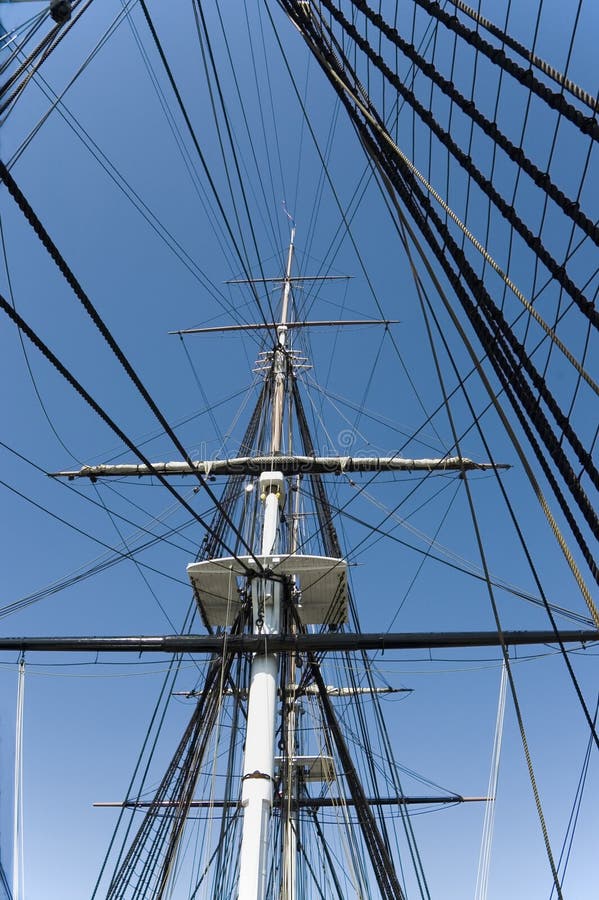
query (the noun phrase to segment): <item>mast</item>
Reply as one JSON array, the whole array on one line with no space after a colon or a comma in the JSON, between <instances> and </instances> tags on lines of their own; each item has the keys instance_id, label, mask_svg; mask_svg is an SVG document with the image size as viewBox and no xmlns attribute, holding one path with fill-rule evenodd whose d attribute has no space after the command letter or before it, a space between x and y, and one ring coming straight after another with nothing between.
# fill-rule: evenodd
<instances>
[{"instance_id":1,"label":"mast","mask_svg":"<svg viewBox=\"0 0 599 900\"><path fill-rule=\"evenodd\" d=\"M287 717L285 744L287 757L281 760L281 768L283 775L284 795L281 810L284 817L283 832L283 854L282 897L286 900L295 900L296 893L298 836L299 822L299 789L298 774L295 760L298 750L296 733L297 719L301 712L297 697L297 663L296 654L288 655L289 667L285 692L285 708ZM295 554L298 549L299 506L300 502L300 475L294 477L294 487L293 510L291 518L290 553ZM296 622L292 620L288 622L288 630L292 633L297 633Z\"/></svg>"},{"instance_id":2,"label":"mast","mask_svg":"<svg viewBox=\"0 0 599 900\"><path fill-rule=\"evenodd\" d=\"M403 900L403 893L385 837L372 811L379 801L366 793L345 741L330 697L347 695L323 682L314 651L379 649L394 646L429 646L431 635L363 635L338 631L348 620L349 601L346 563L336 540L323 545L326 556L303 554L298 536L300 480L304 474L314 481L329 473L398 471L459 472L505 468L503 464L477 462L460 456L435 459L406 459L399 457L317 457L295 388L289 392L289 374L307 366L305 359L286 346L289 328L321 326L323 322L292 322L292 274L295 232L292 228L284 276L276 281L282 284L280 320L273 325L276 336L273 350L261 352L257 370L266 373L265 400L270 393L269 453L252 446L253 454L232 459L95 466L58 474L71 478L192 475L258 478L261 505L261 534L249 556L218 557L217 550L186 567L204 623L211 629L226 629L215 634L136 638L135 648L171 651L176 647L212 652L222 659L240 653L252 653L244 753L241 771L241 838L237 900L263 900L272 889L271 817L275 804L281 818L279 868L276 891L280 900L295 900L297 891L300 809L320 803L340 804L340 796L317 798L306 789L309 782L327 783L327 794L337 780L348 789L343 801L355 807L356 817L382 897ZM319 745L316 756L301 756L309 747L300 746L298 725L302 710L302 697L310 692L320 698L324 726L332 738L325 757ZM252 633L236 633L230 627L243 611L242 595L252 604ZM148 820L174 802L166 773L166 787L148 811ZM297 414L304 455L294 453L292 405ZM305 655L312 685L298 678L295 661L301 652ZM142 852L145 836L143 825L134 839L132 861ZM279 757L275 755L277 701L282 704ZM170 875L166 850L158 899L163 897ZM131 868L126 857L115 884L128 885ZM287 538L279 529L289 489ZM101 637L114 649L132 649L131 638L124 643ZM77 650L97 645L97 639L76 639ZM169 838L169 847L176 847L183 831L178 826ZM305 631L309 624L329 627L316 635ZM40 649L28 639L17 639L20 648ZM375 324L375 320L342 321L338 325ZM572 638L577 641L593 638L586 630ZM490 638L485 633L476 640L486 646ZM313 502L327 504L319 493ZM313 276L309 280L327 280L329 276ZM444 636L452 647L456 636ZM274 784L280 785L280 794L274 795ZM282 429L288 416L286 440ZM362 690L353 685L349 694ZM401 796L401 803L412 801Z\"/></svg>"},{"instance_id":3,"label":"mast","mask_svg":"<svg viewBox=\"0 0 599 900\"><path fill-rule=\"evenodd\" d=\"M268 868L267 860L269 828L273 803L275 718L277 694L278 654L272 652L253 656L248 702L247 727L242 782L243 827L240 859L239 900L264 900ZM295 229L292 228L282 293L281 315L272 367L273 390L271 413L271 438L270 451L273 457L280 455L287 365L285 352ZM260 496L263 503L262 556L276 556L280 550L279 519L285 495L283 474L274 470L260 474ZM280 633L282 581L256 579L253 594L254 633L266 635Z\"/></svg>"}]
</instances>

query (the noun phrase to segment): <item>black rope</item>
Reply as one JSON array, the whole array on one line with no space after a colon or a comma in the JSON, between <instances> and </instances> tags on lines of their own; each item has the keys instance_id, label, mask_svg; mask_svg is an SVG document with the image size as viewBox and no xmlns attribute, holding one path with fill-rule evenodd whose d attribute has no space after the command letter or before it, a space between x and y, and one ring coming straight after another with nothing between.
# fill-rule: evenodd
<instances>
[{"instance_id":1,"label":"black rope","mask_svg":"<svg viewBox=\"0 0 599 900\"><path fill-rule=\"evenodd\" d=\"M4 94L14 82L15 77L21 75L34 60L36 55L40 57L36 65L29 68L29 72L22 81L0 106L0 116L4 113L18 98L46 60L80 19L90 6L93 0L88 0L76 17L72 19L65 25L58 25L51 29L44 39L33 52L29 59L25 61L0 89L0 97ZM84 1L82 0L75 0L74 9Z\"/></svg>"},{"instance_id":2,"label":"black rope","mask_svg":"<svg viewBox=\"0 0 599 900\"><path fill-rule=\"evenodd\" d=\"M527 372L562 427L566 423L574 449L585 459L584 466L591 465L593 478L597 481L599 477L587 453L526 354L486 290L482 281L476 274L427 197L425 197L406 163L395 154L390 158L392 151L380 135L386 133L384 125L370 106L371 112L378 124L373 142L365 126L336 80L329 72L329 66L345 75L345 68L349 71L365 101L370 104L363 88L355 76L347 60L342 63L331 48L332 37L317 30L312 19L301 19L302 25L311 29L316 45L316 52L324 62L323 67L372 155L380 161L397 188L399 169L402 173L401 180L402 191L413 201L416 197L420 206L415 208L413 214L422 227L431 219L454 259L471 292L484 311L492 329L490 335L482 323L479 312L466 295L465 309L480 337L484 334L484 346L496 370L500 369L508 382L513 382L519 398L594 534L599 537L599 521L562 448L512 357L508 344ZM445 269L453 272L440 248L435 251ZM514 396L510 390L508 395L513 403ZM577 537L582 537L580 531L576 526ZM456 276L457 283L461 285L460 279Z\"/></svg>"},{"instance_id":3,"label":"black rope","mask_svg":"<svg viewBox=\"0 0 599 900\"><path fill-rule=\"evenodd\" d=\"M552 472L510 387L510 380L514 372L514 364L508 364L501 353L497 352L497 337L487 329L460 278L449 263L442 247L438 244L424 215L414 200L414 196L419 194L418 186L412 181L408 183L394 170L387 175L399 193L445 271L460 301L464 307L513 407L546 476L593 576L599 583L599 569L574 516ZM332 84L339 94L369 153L377 159L381 149L372 140L369 132L355 112L345 94L333 78L329 76ZM580 495L581 491L577 478L567 463L568 472L564 476L572 493ZM597 532L597 522L595 514L582 490L582 503L593 530ZM329 52L329 47L321 42L316 46L316 55L320 57ZM475 276L476 294L485 289L481 281ZM325 59L325 73L330 62Z\"/></svg>"},{"instance_id":4,"label":"black rope","mask_svg":"<svg viewBox=\"0 0 599 900\"><path fill-rule=\"evenodd\" d=\"M4 96L7 90L17 81L21 74L28 69L31 64L47 47L60 30L61 26L54 24L51 28L36 46L0 87L0 97Z\"/></svg>"},{"instance_id":5,"label":"black rope","mask_svg":"<svg viewBox=\"0 0 599 900\"><path fill-rule=\"evenodd\" d=\"M242 254L230 224L216 186L212 177L182 97L147 7L145 0L139 0L146 21L170 84L175 96L195 148L224 222L227 232L242 266L246 278L251 281L247 263ZM267 319L264 313L255 285L251 282L250 286L262 320L266 324Z\"/></svg>"},{"instance_id":6,"label":"black rope","mask_svg":"<svg viewBox=\"0 0 599 900\"><path fill-rule=\"evenodd\" d=\"M409 90L398 76L385 62L383 58L344 16L327 0L321 1L348 34L407 102L493 202L507 220L518 232L556 280L560 283L569 294L574 290L584 300L580 292L565 272L564 267L559 265L547 250L538 236L534 235L494 186L474 165L469 154L462 150L447 131L441 128L431 111L418 101L413 92ZM599 246L599 225L582 211L578 202L568 197L552 180L548 172L542 170L526 157L521 147L514 145L502 134L502 143L496 141L505 151L511 160L530 176L536 186L544 191L577 226ZM498 127L487 119L489 127Z\"/></svg>"},{"instance_id":7,"label":"black rope","mask_svg":"<svg viewBox=\"0 0 599 900\"><path fill-rule=\"evenodd\" d=\"M494 323L494 331L488 330L458 275L450 264L442 248L438 243L422 210L424 208L445 240L451 237L434 211L423 197L418 186L404 164L402 177L398 170L402 163L396 156L391 163L388 158L389 148L378 146L381 139L377 131L375 141L347 98L343 90L329 72L329 65L338 71L340 63L332 52L329 44L310 19L301 18L299 23L305 32L310 31L312 47L324 70L345 106L368 152L376 159L380 160L394 187L402 197L445 271L499 377L508 397L527 435L593 575L599 581L599 571L580 529L519 405L509 385L518 370L505 345L504 337ZM550 449L565 481L595 533L599 532L597 517L558 443ZM538 406L527 385L519 375L515 380L518 390L522 391L535 422L544 431L545 425L539 414ZM477 301L494 306L483 284L469 266L470 270L469 287ZM466 259L455 243L452 243L460 258ZM547 432L546 437L551 443L552 437ZM501 349L509 353L507 359ZM384 125L379 122L379 128L384 130ZM415 198L419 198L420 207Z\"/></svg>"},{"instance_id":8,"label":"black rope","mask_svg":"<svg viewBox=\"0 0 599 900\"><path fill-rule=\"evenodd\" d=\"M516 386L524 392L523 406L542 430L546 421L529 389L523 381L517 369L499 349L501 335L488 330L458 275L449 263L443 250L436 240L431 229L406 186L400 182L396 173L387 173L390 180L410 210L426 239L446 273L468 316L494 368L545 473L595 578L599 580L599 570L574 517L521 410L511 387ZM551 444L550 452L561 460L560 471L594 533L599 535L599 524L595 513L553 433L547 424L547 433L542 433L542 438ZM486 293L481 281L474 275L474 284L469 286L479 303ZM443 234L448 246L452 238ZM412 190L417 191L417 186L412 185Z\"/></svg>"},{"instance_id":9,"label":"black rope","mask_svg":"<svg viewBox=\"0 0 599 900\"><path fill-rule=\"evenodd\" d=\"M228 677L234 657L230 653L224 658L214 657L211 662L202 693L198 700L191 718L140 826L122 863L112 879L105 900L122 900L128 888L132 888L131 899L151 896L158 900L164 896L173 859L183 830L202 762L218 715L220 695L219 687ZM235 630L240 629L238 620ZM151 878L155 882L150 888Z\"/></svg>"},{"instance_id":10,"label":"black rope","mask_svg":"<svg viewBox=\"0 0 599 900\"><path fill-rule=\"evenodd\" d=\"M479 25L503 43L508 46L549 77L595 112L599 112L599 104L596 97L594 97L558 70L539 57L524 45L504 31L488 19L482 16L474 9L468 6L461 0L448 0L454 5L472 19Z\"/></svg>"},{"instance_id":11,"label":"black rope","mask_svg":"<svg viewBox=\"0 0 599 900\"><path fill-rule=\"evenodd\" d=\"M556 640L591 732L592 738L599 750L599 738L596 728L570 660L569 654L560 635L552 606L548 600L532 558L530 550L502 479L496 469L494 475L510 516L514 528L542 599L537 602L544 607L555 635ZM432 352L436 355L432 333L428 319L427 308L436 326L439 336L455 375L459 378L459 369L445 336L444 331L413 264L412 267L423 314L426 324ZM464 384L462 382L461 391L471 413L482 442L489 459L492 459L492 452ZM405 231L402 238L409 253ZM437 364L438 377L441 381L440 369ZM492 580L489 584L489 589L493 587ZM444 394L449 400L443 386Z\"/></svg>"},{"instance_id":12,"label":"black rope","mask_svg":"<svg viewBox=\"0 0 599 900\"><path fill-rule=\"evenodd\" d=\"M460 36L463 40L511 75L525 87L546 102L548 106L555 110L578 127L581 132L590 136L595 140L599 140L599 124L594 116L587 116L568 102L563 93L557 93L538 79L530 68L525 69L509 57L502 48L496 48L483 38L480 33L465 26L457 17L446 12L438 3L431 0L414 0L415 3L423 8L432 16L438 19L448 28ZM367 9L372 12L363 0L352 0L353 4L368 16Z\"/></svg>"},{"instance_id":13,"label":"black rope","mask_svg":"<svg viewBox=\"0 0 599 900\"><path fill-rule=\"evenodd\" d=\"M493 334L487 329L463 284L460 277L450 265L441 246L436 240L432 231L414 202L407 188L389 174L394 187L402 198L445 272L454 290L466 312L482 345L490 360L498 376L503 389L510 402L544 472L594 578L599 584L599 568L591 551L570 508L524 415L518 405L516 398L511 389L510 374L506 375L504 369L500 364L500 356L496 352L496 343ZM508 372L513 370L506 365Z\"/></svg>"},{"instance_id":14,"label":"black rope","mask_svg":"<svg viewBox=\"0 0 599 900\"><path fill-rule=\"evenodd\" d=\"M3 41L10 35L16 40L12 47L8 52L5 44L4 50L3 59L0 63L0 73L6 72L18 57L25 52L25 49L42 26L49 19L49 10L45 9L38 13L22 25L30 25L30 28L24 33L17 28L3 35ZM18 33L21 39L17 44L16 39Z\"/></svg>"},{"instance_id":15,"label":"black rope","mask_svg":"<svg viewBox=\"0 0 599 900\"><path fill-rule=\"evenodd\" d=\"M477 275L428 198L421 191L411 173L398 157L394 157L390 165L386 164L386 171L395 165L404 168L403 178L411 184L412 194L418 197L422 207L442 238L476 300L483 310L492 329L493 342L486 349L492 362L495 357L501 359L497 352L500 343L505 354L503 368L516 393L593 531L599 540L599 522L592 506L549 423L532 392L522 377L520 367L524 369L550 410L595 486L599 489L599 473L593 463L591 455L586 450L543 379L530 360L525 348L518 340L486 289L483 282ZM388 152L385 144L381 141L379 147L379 158L385 158ZM510 360L510 350L514 353L519 365ZM472 306L472 312L468 313L472 322L476 309Z\"/></svg>"},{"instance_id":16,"label":"black rope","mask_svg":"<svg viewBox=\"0 0 599 900\"><path fill-rule=\"evenodd\" d=\"M152 472L153 465L97 402L93 398L80 383L14 309L4 297L0 294L0 309L5 312L70 385L117 436ZM172 486L160 472L155 471L154 475L160 482L191 515L206 529L210 532L211 527ZM235 557L234 552L227 547L228 552ZM244 566L249 574L252 570Z\"/></svg>"},{"instance_id":17,"label":"black rope","mask_svg":"<svg viewBox=\"0 0 599 900\"><path fill-rule=\"evenodd\" d=\"M404 896L400 886L392 859L378 828L358 774L356 770L326 688L319 666L313 655L309 653L308 658L314 680L318 688L319 701L336 748L351 795L356 807L357 815L367 848L373 869L382 897L391 900L403 900Z\"/></svg>"},{"instance_id":18,"label":"black rope","mask_svg":"<svg viewBox=\"0 0 599 900\"><path fill-rule=\"evenodd\" d=\"M219 500L202 475L194 469L193 463L182 443L149 393L87 295L81 286L65 260L3 162L0 160L0 177L6 185L8 190L48 253L117 358L133 383L160 423L162 427L193 471L193 473L215 504L219 507ZM227 515L225 519L233 530L238 531ZM242 543L253 557L252 550L242 539Z\"/></svg>"}]
</instances>

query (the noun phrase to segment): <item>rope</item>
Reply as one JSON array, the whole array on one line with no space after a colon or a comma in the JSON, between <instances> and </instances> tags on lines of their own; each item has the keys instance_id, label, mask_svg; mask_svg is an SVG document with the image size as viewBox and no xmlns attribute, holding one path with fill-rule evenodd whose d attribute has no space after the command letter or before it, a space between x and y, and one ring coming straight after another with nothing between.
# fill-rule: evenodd
<instances>
[{"instance_id":1,"label":"rope","mask_svg":"<svg viewBox=\"0 0 599 900\"><path fill-rule=\"evenodd\" d=\"M504 43L557 83L563 88L569 92L595 112L599 112L599 105L597 98L593 96L559 71L539 57L525 46L501 29L496 25L460 0L448 0L461 11L475 21L480 26Z\"/></svg>"},{"instance_id":2,"label":"rope","mask_svg":"<svg viewBox=\"0 0 599 900\"><path fill-rule=\"evenodd\" d=\"M0 177L5 183L10 194L33 229L40 241L79 300L110 348L170 439L189 465L193 468L193 463L184 447L128 360L60 252L3 162L0 161ZM195 473L200 483L218 508L220 502L203 476L199 473ZM241 537L242 542L251 556L255 558L251 549ZM235 526L223 512L229 525L236 531Z\"/></svg>"},{"instance_id":3,"label":"rope","mask_svg":"<svg viewBox=\"0 0 599 900\"><path fill-rule=\"evenodd\" d=\"M345 95L347 88L344 80L337 74L342 64L320 32L315 33L314 21L302 19L303 32L310 31L311 37L306 37L345 106L369 153L380 162L395 188L403 198L446 273L483 345L511 403L529 438L536 454L594 576L599 579L599 575L593 556L534 436L519 403L521 403L544 442L554 462L594 533L599 529L596 515L570 464L531 391L520 375L516 360L510 355L513 351L534 382L541 390L553 413L562 415L539 375L529 362L526 352L515 337L478 277L427 198L423 195L406 163L400 155L399 162L408 170L400 175L393 160L389 160L387 148L373 143L370 135ZM454 259L476 301L480 304L489 322L490 328L485 325L478 310L430 229L428 218L432 221ZM574 571L575 566L568 549L562 545ZM586 452L575 435L576 451ZM377 139L384 126L377 120ZM518 400L510 388L514 380ZM358 82L358 88L365 97L365 91ZM351 72L350 64L345 60L345 67ZM557 536L560 532L551 524ZM507 340L512 350L505 345Z\"/></svg>"},{"instance_id":4,"label":"rope","mask_svg":"<svg viewBox=\"0 0 599 900\"><path fill-rule=\"evenodd\" d=\"M463 306L500 380L502 387L508 398L550 484L594 578L599 582L599 572L594 555L589 548L576 521L539 446L511 388L509 366L507 375L500 364L502 355L498 353L495 336L487 329L466 290L459 276L449 264L442 249L407 189L396 176L390 175L390 180L412 214L433 252L442 266L455 292ZM549 523L575 576L595 622L599 622L599 614L571 553L564 539L525 456L521 454L521 459L527 470L528 476ZM508 427L506 417L502 416L503 423ZM364 137L368 147L368 136Z\"/></svg>"},{"instance_id":5,"label":"rope","mask_svg":"<svg viewBox=\"0 0 599 900\"><path fill-rule=\"evenodd\" d=\"M394 193L395 189L404 200L416 223L443 267L457 295L463 304L469 304L470 300L458 276L449 265L428 224L405 187L400 184L386 172L367 133L360 122L356 122L350 106L346 103L346 108L353 120L367 152L373 157L393 202L397 214L418 248L427 271L440 295L444 300L447 311L470 353L471 358L504 425L516 450L539 503L574 576L595 623L599 625L599 614L587 586L538 483L528 459L522 450L511 425L477 359L466 335L433 270L427 257L422 251L413 231L402 212ZM556 496L565 514L593 575L599 582L599 573L593 555L586 544L571 513L560 492ZM553 489L555 484L554 478L551 483Z\"/></svg>"},{"instance_id":6,"label":"rope","mask_svg":"<svg viewBox=\"0 0 599 900\"><path fill-rule=\"evenodd\" d=\"M471 159L438 124L430 111L423 106L384 62L381 57L373 52L371 47L343 17L338 17L350 35L418 114L426 125L432 130L520 235L549 271L572 297L571 289L581 294L572 281L566 276L564 267L559 265L544 246L493 185L474 165ZM504 282L594 392L599 395L599 387L522 292L432 186L356 97L343 86L368 120L422 184ZM538 177L533 180L554 200L558 194L563 202L557 201L563 211L575 221L595 243L599 246L599 227L579 211L574 216L571 202L533 165Z\"/></svg>"},{"instance_id":7,"label":"rope","mask_svg":"<svg viewBox=\"0 0 599 900\"><path fill-rule=\"evenodd\" d=\"M491 859L491 852L496 806L496 797L506 701L507 672L505 660L502 665L498 704L490 772L485 809L481 847L475 894L475 900L486 900L488 892L488 883Z\"/></svg>"},{"instance_id":8,"label":"rope","mask_svg":"<svg viewBox=\"0 0 599 900\"><path fill-rule=\"evenodd\" d=\"M394 43L411 59L416 62L425 74L465 113L499 146L505 151L509 158L530 175L534 182L555 200L565 214L573 217L579 213L578 204L563 195L553 184L547 173L543 173L527 159L522 150L505 137L496 124L481 114L474 104L457 91L453 83L440 75L435 68L421 57L414 48L400 37L397 31L389 26L361 0L354 0L355 5ZM533 249L554 277L574 300L581 310L599 328L599 313L568 276L564 266L559 266L535 236L522 224L522 236L529 242L533 242ZM393 85L409 101L409 92L402 88L398 77L387 67L379 54L375 54L368 43L342 14L327 0L322 0L324 6L364 52L369 54L377 66L389 79ZM586 222L582 223L597 236L594 224L585 216ZM498 207L504 216L509 208L503 203ZM456 217L447 210L458 226L464 230ZM515 213L508 213L512 219L520 221ZM439 203L443 201L430 189ZM389 135L388 142L395 146ZM462 165L463 159L456 157ZM472 240L468 232L467 237Z\"/></svg>"},{"instance_id":9,"label":"rope","mask_svg":"<svg viewBox=\"0 0 599 900\"><path fill-rule=\"evenodd\" d=\"M484 325L478 308L468 299L467 313L497 372L500 367L506 379L515 389L519 400L543 441L594 534L599 538L599 524L594 510L562 448L532 392L520 373L520 366L524 368L554 416L594 484L599 488L599 474L593 464L591 457L561 411L543 379L532 364L524 346L518 341L501 312L443 222L434 210L427 198L420 195L419 199L425 211L442 237L447 249L454 259L460 272L487 319L490 330ZM440 262L448 272L449 267L445 255L441 254ZM428 227L425 221L420 224L423 230ZM486 332L485 339L481 337L483 328ZM516 355L516 360L511 357L512 352ZM418 188L412 185L412 192ZM457 282L462 287L458 277Z\"/></svg>"},{"instance_id":10,"label":"rope","mask_svg":"<svg viewBox=\"0 0 599 900\"><path fill-rule=\"evenodd\" d=\"M9 114L6 110L19 98L31 80L38 74L42 64L48 59L50 55L62 41L91 5L92 0L87 1L76 17L72 18L66 25L58 25L54 27L31 55L22 64L14 75L0 90L0 96L3 96L9 85L13 83L13 77L21 75L28 65L34 61L36 55L40 55L40 59L30 70L23 80L0 106L0 115L7 113L0 120L0 125L5 122ZM81 4L82 0L75 0L73 11Z\"/></svg>"},{"instance_id":11,"label":"rope","mask_svg":"<svg viewBox=\"0 0 599 900\"><path fill-rule=\"evenodd\" d=\"M569 655L560 637L554 614L555 610L549 602L543 589L515 512L509 499L502 479L497 477L497 482L511 517L515 529L541 596L538 601L546 610L564 661L591 732L591 738L599 749L599 738L595 727L596 719L592 719L588 706L585 700L578 680L574 672ZM423 295L434 320L444 347L449 357L455 375L459 378L458 368L446 340L444 331L433 309L421 283L412 258L407 239L406 226L400 215L400 236L409 259L419 296ZM478 422L477 429L490 459L492 459L492 452ZM475 421L476 417L474 409L467 393L462 385L465 400ZM419 252L422 256L422 250L412 234L411 236ZM446 304L447 300L442 291L438 291ZM426 319L425 305L422 305L423 313ZM515 443L516 450L520 453L519 445Z\"/></svg>"},{"instance_id":12,"label":"rope","mask_svg":"<svg viewBox=\"0 0 599 900\"><path fill-rule=\"evenodd\" d=\"M128 437L104 410L66 368L49 348L11 306L4 297L0 294L0 309L4 311L62 376L96 413L146 466L153 470L152 464L143 453ZM178 501L209 533L213 533L212 528L170 484L162 474L156 471L155 476L160 482ZM229 553L237 559L235 553L223 544Z\"/></svg>"},{"instance_id":13,"label":"rope","mask_svg":"<svg viewBox=\"0 0 599 900\"><path fill-rule=\"evenodd\" d=\"M13 834L13 900L24 900L25 895L24 882L23 822L23 735L24 713L25 671L25 661L23 655L19 662L16 709L15 747L14 782L14 811Z\"/></svg>"},{"instance_id":14,"label":"rope","mask_svg":"<svg viewBox=\"0 0 599 900\"><path fill-rule=\"evenodd\" d=\"M566 100L562 93L557 93L537 79L530 68L526 69L508 57L503 48L495 48L475 31L466 27L456 16L452 16L440 7L438 3L431 0L414 0L420 6L456 33L465 41L519 81L525 87L545 101L549 107L553 108L579 128L581 132L590 136L595 140L599 140L599 124L594 117L585 115ZM354 4L363 11L363 7L367 7L363 0L353 0Z\"/></svg>"}]
</instances>

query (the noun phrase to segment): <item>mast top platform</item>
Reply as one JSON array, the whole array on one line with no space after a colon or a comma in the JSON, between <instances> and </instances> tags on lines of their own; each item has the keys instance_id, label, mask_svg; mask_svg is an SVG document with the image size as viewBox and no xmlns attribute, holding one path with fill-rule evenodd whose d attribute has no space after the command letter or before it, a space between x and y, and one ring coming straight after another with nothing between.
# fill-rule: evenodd
<instances>
[{"instance_id":1,"label":"mast top platform","mask_svg":"<svg viewBox=\"0 0 599 900\"><path fill-rule=\"evenodd\" d=\"M229 627L240 611L241 602L236 578L246 576L248 569L253 570L260 581L295 577L298 581L299 591L298 615L303 624L319 624L340 625L347 621L348 604L347 565L345 560L337 558L295 554L286 555L211 559L193 563L187 566L187 572L207 620L212 627Z\"/></svg>"}]
</instances>

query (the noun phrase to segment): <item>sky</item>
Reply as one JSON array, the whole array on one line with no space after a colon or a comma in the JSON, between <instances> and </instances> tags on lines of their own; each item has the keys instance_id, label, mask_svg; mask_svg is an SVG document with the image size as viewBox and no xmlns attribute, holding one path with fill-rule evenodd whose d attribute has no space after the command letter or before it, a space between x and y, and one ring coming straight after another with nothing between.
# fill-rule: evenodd
<instances>
[{"instance_id":1,"label":"sky","mask_svg":"<svg viewBox=\"0 0 599 900\"><path fill-rule=\"evenodd\" d=\"M114 0L93 4L41 70L48 85L62 95L64 105L42 121L50 101L31 83L2 127L0 150L12 173L192 458L235 452L258 389L252 369L261 347L250 334L179 338L167 332L193 326L255 320L259 313L246 289L224 282L244 276L136 3L90 61L88 57L124 7ZM440 457L452 447L450 423L443 410L426 422L442 398L409 266L354 135L296 31L272 8L285 51L284 60L261 3L220 13L212 3L205 6L241 164L245 194L236 185L231 203L190 3L152 4L151 12L236 239L246 243L252 275L280 275L292 216L297 228L297 272L353 276L321 287L310 309L311 318L381 318L401 320L391 327L313 332L303 348L314 367L306 376L307 409L322 452ZM168 633L180 627L191 600L184 567L194 559L203 533L160 487L139 481L110 485L64 484L42 474L91 463L130 459L129 452L32 348L23 346L7 319L2 325L3 608L100 563L121 540L140 541L137 527L180 528L174 546L163 543L138 554L146 569L125 561L21 608L3 620L6 635ZM93 802L123 799L168 663L162 658L27 655L24 724L25 882L27 900L68 900L90 896L116 820ZM400 764L448 790L475 796L486 792L500 675L498 652L388 653L377 661L382 678L414 691L384 704ZM17 309L123 429L157 461L179 456L3 189L2 226L8 266L0 265L3 295L11 289ZM374 534L347 516L338 520L364 631L491 629L492 615L483 584ZM562 660L550 649L518 651L515 677L554 849L559 852L589 738ZM463 484L440 477L412 494L409 479L379 479L366 491L330 478L333 502L373 525L403 501L385 529L422 549L433 535L443 550L481 566ZM514 713L508 700L489 897L549 898L552 889ZM476 378L468 377L471 396L495 458L513 466L502 478L551 601L580 615L588 614L510 444ZM473 897L483 811L475 804L414 818L433 898ZM538 593L494 478L480 473L470 479L491 573L524 592ZM402 109L397 142L433 184L448 191L448 200L476 235L485 236L488 211L474 192L466 207L466 180ZM9 870L17 655L4 653L0 661L0 845ZM597 758L593 758L566 880L566 897L588 897L597 835ZM544 282L517 239L510 250L504 221L491 217L488 247L528 297ZM537 51L559 68L565 67L573 11L544 3ZM577 30L569 75L593 93L598 12L587 3ZM564 191L576 192L587 148L562 126L552 160L552 173ZM503 591L499 595L505 628L549 628L542 610ZM458 393L452 407L465 456L487 459L470 412ZM189 705L175 698L156 763L156 780L189 716ZM547 159L550 126L533 102L525 137L530 155ZM596 650L573 653L572 663L591 708L597 699ZM574 380L567 364L536 353L561 401L572 401ZM575 396L572 417L588 445L596 429L596 406L583 386ZM506 87L496 120L515 137L522 127L523 101ZM531 3L510 12L509 33L530 45L534 28ZM435 297L440 326L462 373L471 369L466 353ZM558 257L567 250L568 232L550 209L543 234ZM539 194L525 183L518 186L514 207L540 218ZM560 324L561 334L581 356L585 337L571 311ZM336 191L331 189L287 73L289 64ZM479 60L476 100L488 109L497 85ZM593 273L594 257L585 245L573 257L570 268L583 281ZM176 485L202 516L210 514L211 500L184 481ZM43 6L17 4L1 11L6 29ZM455 81L467 93L475 59L466 53L455 67ZM580 202L592 216L598 182L591 163ZM199 679L198 665L189 660L178 674L176 689L190 689ZM551 285L539 294L538 307L550 320L558 295ZM471 153L489 167L493 147L478 134ZM453 45L440 29L434 53L446 64ZM496 174L511 194L514 174L500 157ZM449 390L457 381L442 348L439 356ZM483 14L501 22L504 3L482 5ZM415 33L424 46L432 37L420 12ZM503 298L510 321L517 315L516 301ZM435 95L432 108L447 116L444 98ZM103 503L130 522L109 517ZM466 126L454 111L456 134ZM407 789L423 790L406 774ZM22 141L42 122L21 153ZM493 274L487 282L501 296Z\"/></svg>"}]
</instances>

